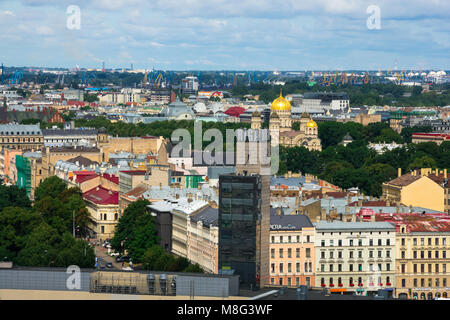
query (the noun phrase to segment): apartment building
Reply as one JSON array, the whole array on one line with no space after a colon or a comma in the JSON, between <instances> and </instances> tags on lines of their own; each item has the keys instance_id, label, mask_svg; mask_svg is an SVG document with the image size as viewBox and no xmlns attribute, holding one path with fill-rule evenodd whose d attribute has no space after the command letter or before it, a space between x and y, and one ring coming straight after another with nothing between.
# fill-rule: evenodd
<instances>
[{"instance_id":1,"label":"apartment building","mask_svg":"<svg viewBox=\"0 0 450 320\"><path fill-rule=\"evenodd\" d=\"M314 237L315 233L314 226L306 215L283 215L280 210L272 209L270 220L270 284L276 286L298 287L300 285L314 286L315 282L314 272L315 268L315 262Z\"/></svg>"},{"instance_id":2,"label":"apartment building","mask_svg":"<svg viewBox=\"0 0 450 320\"><path fill-rule=\"evenodd\" d=\"M360 222L322 221L314 224L316 230L315 235L315 257L316 261L315 278L315 287L329 288L331 292L353 293L373 295L380 289L389 290L392 295L395 284L395 225L388 222Z\"/></svg>"},{"instance_id":3,"label":"apartment building","mask_svg":"<svg viewBox=\"0 0 450 320\"><path fill-rule=\"evenodd\" d=\"M39 125L30 125L8 124L0 124L0 149L7 148L11 149L30 150L38 150L42 148L44 143L42 132Z\"/></svg>"},{"instance_id":4,"label":"apartment building","mask_svg":"<svg viewBox=\"0 0 450 320\"><path fill-rule=\"evenodd\" d=\"M401 298L427 300L440 297L447 298L450 294L450 252L449 248L450 240L450 221L446 220L437 220L435 221L418 221L409 223L405 222L399 226L398 232L396 234L396 263L397 267L396 290L396 297Z\"/></svg>"}]
</instances>

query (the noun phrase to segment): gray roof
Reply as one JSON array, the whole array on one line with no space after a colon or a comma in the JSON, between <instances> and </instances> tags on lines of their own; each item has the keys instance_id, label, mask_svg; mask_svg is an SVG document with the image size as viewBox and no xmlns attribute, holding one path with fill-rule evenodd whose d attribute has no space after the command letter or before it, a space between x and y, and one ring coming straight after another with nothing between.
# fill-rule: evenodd
<instances>
[{"instance_id":1,"label":"gray roof","mask_svg":"<svg viewBox=\"0 0 450 320\"><path fill-rule=\"evenodd\" d=\"M98 130L96 129L43 129L41 133L45 136L78 136L76 135L83 136L90 136L97 135Z\"/></svg>"},{"instance_id":2,"label":"gray roof","mask_svg":"<svg viewBox=\"0 0 450 320\"><path fill-rule=\"evenodd\" d=\"M313 224L317 231L326 230L336 231L337 230L386 230L395 231L395 227L394 224L387 222L349 222L335 221L331 222L325 221L321 221Z\"/></svg>"},{"instance_id":3,"label":"gray roof","mask_svg":"<svg viewBox=\"0 0 450 320\"><path fill-rule=\"evenodd\" d=\"M43 133L42 132L39 125L31 125L9 124L0 124L0 135L40 135Z\"/></svg>"},{"instance_id":4,"label":"gray roof","mask_svg":"<svg viewBox=\"0 0 450 320\"><path fill-rule=\"evenodd\" d=\"M217 227L218 225L218 219L219 213L218 209L214 208L208 206L196 213L190 216L191 221L196 223L200 221L202 222L204 226L211 227L209 226Z\"/></svg>"},{"instance_id":5,"label":"gray roof","mask_svg":"<svg viewBox=\"0 0 450 320\"><path fill-rule=\"evenodd\" d=\"M219 179L219 175L224 174L235 173L236 169L236 167L223 167L219 166L221 167L208 167L207 175L209 179Z\"/></svg>"},{"instance_id":6,"label":"gray roof","mask_svg":"<svg viewBox=\"0 0 450 320\"><path fill-rule=\"evenodd\" d=\"M178 100L170 104L163 110L159 113L163 116L168 117L177 117L181 115L181 114L188 113L194 117L194 113L191 108L190 108L184 103Z\"/></svg>"},{"instance_id":7,"label":"gray roof","mask_svg":"<svg viewBox=\"0 0 450 320\"><path fill-rule=\"evenodd\" d=\"M270 223L270 230L300 230L303 228L314 227L307 215L278 215L274 214L275 210L271 210Z\"/></svg>"}]
</instances>

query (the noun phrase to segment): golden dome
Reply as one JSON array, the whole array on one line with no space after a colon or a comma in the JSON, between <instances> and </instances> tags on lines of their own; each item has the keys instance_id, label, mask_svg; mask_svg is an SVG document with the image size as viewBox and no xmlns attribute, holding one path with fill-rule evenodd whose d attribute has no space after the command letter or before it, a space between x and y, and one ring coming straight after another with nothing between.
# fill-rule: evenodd
<instances>
[{"instance_id":1,"label":"golden dome","mask_svg":"<svg viewBox=\"0 0 450 320\"><path fill-rule=\"evenodd\" d=\"M310 119L306 125L308 128L312 128L317 127L317 126L316 122L312 119Z\"/></svg>"},{"instance_id":2,"label":"golden dome","mask_svg":"<svg viewBox=\"0 0 450 320\"><path fill-rule=\"evenodd\" d=\"M291 110L291 106L290 102L281 95L281 93L280 92L280 96L272 102L271 106L271 110Z\"/></svg>"}]
</instances>

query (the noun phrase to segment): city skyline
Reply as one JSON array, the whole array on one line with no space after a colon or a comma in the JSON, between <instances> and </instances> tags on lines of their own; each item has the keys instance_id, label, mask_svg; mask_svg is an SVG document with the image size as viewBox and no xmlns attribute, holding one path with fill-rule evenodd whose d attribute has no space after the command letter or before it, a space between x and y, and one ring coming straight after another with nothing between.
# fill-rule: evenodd
<instances>
[{"instance_id":1,"label":"city skyline","mask_svg":"<svg viewBox=\"0 0 450 320\"><path fill-rule=\"evenodd\" d=\"M0 3L0 26L3 31L0 39L3 49L0 54L0 60L7 66L37 66L71 68L101 68L103 61L107 68L128 68L132 62L135 69L191 70L347 70L355 69L381 70L405 70L450 69L448 54L450 22L450 3L417 0L408 2L408 7L404 8L402 1L353 1L349 0L329 1L324 0L307 3L303 1L245 1L228 3L221 0L210 1L207 5L202 1L148 1L138 0L48 1L32 0L12 1L8 0ZM80 29L69 29L66 22L72 15L67 9L75 4L80 10ZM368 20L374 13L368 8L374 5L380 9L380 29L369 29Z\"/></svg>"}]
</instances>

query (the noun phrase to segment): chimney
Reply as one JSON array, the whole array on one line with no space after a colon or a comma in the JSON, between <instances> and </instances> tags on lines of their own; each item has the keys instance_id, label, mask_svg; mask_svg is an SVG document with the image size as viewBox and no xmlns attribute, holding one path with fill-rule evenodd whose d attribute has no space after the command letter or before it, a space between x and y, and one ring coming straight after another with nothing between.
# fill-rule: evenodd
<instances>
[{"instance_id":1,"label":"chimney","mask_svg":"<svg viewBox=\"0 0 450 320\"><path fill-rule=\"evenodd\" d=\"M398 168L398 177L401 177L402 173L402 169L400 168Z\"/></svg>"},{"instance_id":2,"label":"chimney","mask_svg":"<svg viewBox=\"0 0 450 320\"><path fill-rule=\"evenodd\" d=\"M325 221L326 219L327 214L326 216L326 210L325 208L321 208L320 222L321 221Z\"/></svg>"}]
</instances>

